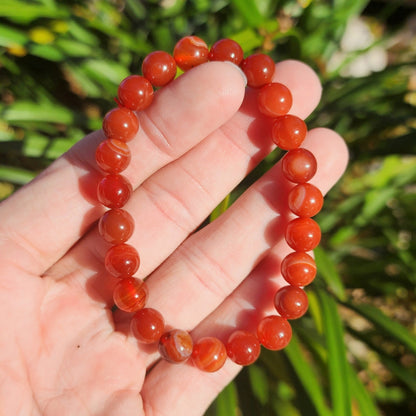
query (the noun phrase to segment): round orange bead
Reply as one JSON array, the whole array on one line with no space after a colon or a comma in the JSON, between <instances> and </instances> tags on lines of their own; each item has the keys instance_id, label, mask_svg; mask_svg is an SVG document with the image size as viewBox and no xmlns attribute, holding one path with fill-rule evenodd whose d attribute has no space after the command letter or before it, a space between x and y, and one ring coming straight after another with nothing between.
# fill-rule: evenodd
<instances>
[{"instance_id":1,"label":"round orange bead","mask_svg":"<svg viewBox=\"0 0 416 416\"><path fill-rule=\"evenodd\" d=\"M289 246L296 251L304 252L313 250L319 243L321 238L321 232L319 226L313 219L309 218L296 218L288 223L286 230L286 240Z\"/></svg>"},{"instance_id":2,"label":"round orange bead","mask_svg":"<svg viewBox=\"0 0 416 416\"><path fill-rule=\"evenodd\" d=\"M160 338L164 331L165 325L163 317L157 310L150 308L144 308L134 313L136 314L132 317L131 326L131 330L134 336L141 342L148 344L158 342Z\"/></svg>"},{"instance_id":3,"label":"round orange bead","mask_svg":"<svg viewBox=\"0 0 416 416\"><path fill-rule=\"evenodd\" d=\"M114 209L106 211L100 219L98 225L98 229L101 236L108 242L112 244L119 244L123 243L128 240L131 236L133 232L134 228L134 221L131 215L127 211L120 209Z\"/></svg>"},{"instance_id":4,"label":"round orange bead","mask_svg":"<svg viewBox=\"0 0 416 416\"><path fill-rule=\"evenodd\" d=\"M284 258L281 264L281 273L284 278L290 285L297 286L305 286L311 283L314 279L316 275L316 264L314 260L311 256L306 253L302 252L293 252Z\"/></svg>"},{"instance_id":5,"label":"round orange bead","mask_svg":"<svg viewBox=\"0 0 416 416\"><path fill-rule=\"evenodd\" d=\"M309 181L315 174L317 170L317 162L314 156L311 152L306 149L302 148L298 148L288 152L282 159L282 170L284 175L289 181L297 183L305 183Z\"/></svg>"},{"instance_id":6,"label":"round orange bead","mask_svg":"<svg viewBox=\"0 0 416 416\"><path fill-rule=\"evenodd\" d=\"M125 78L120 84L118 88L118 97L121 104L131 110L136 111L141 111L145 109L152 103L153 99L153 89L152 85L149 80L142 76L138 75L132 75Z\"/></svg>"},{"instance_id":7,"label":"round orange bead","mask_svg":"<svg viewBox=\"0 0 416 416\"><path fill-rule=\"evenodd\" d=\"M277 311L281 316L282 318L291 319L295 319L299 318L305 314L308 308L308 298L304 290L298 287L292 286L286 286L277 291L274 299L274 303Z\"/></svg>"},{"instance_id":8,"label":"round orange bead","mask_svg":"<svg viewBox=\"0 0 416 416\"><path fill-rule=\"evenodd\" d=\"M273 60L267 55L260 53L251 55L244 59L240 65L247 78L247 86L255 88L260 87L266 84L271 82L275 69L275 65Z\"/></svg>"},{"instance_id":9,"label":"round orange bead","mask_svg":"<svg viewBox=\"0 0 416 416\"><path fill-rule=\"evenodd\" d=\"M240 365L249 365L256 361L260 354L260 344L256 336L252 333L248 331L242 330L235 330L230 336L226 345L227 354L230 359L236 363Z\"/></svg>"},{"instance_id":10,"label":"round orange bead","mask_svg":"<svg viewBox=\"0 0 416 416\"><path fill-rule=\"evenodd\" d=\"M171 55L166 52L162 51L154 51L146 56L142 64L142 73L154 86L159 87L166 85L174 79L176 75L177 70L176 63L174 59Z\"/></svg>"},{"instance_id":11,"label":"round orange bead","mask_svg":"<svg viewBox=\"0 0 416 416\"><path fill-rule=\"evenodd\" d=\"M121 107L110 110L105 116L103 122L103 130L105 134L108 139L116 139L127 142L133 139L137 133L139 128L139 122L137 117L134 112L129 109L124 107Z\"/></svg>"},{"instance_id":12,"label":"round orange bead","mask_svg":"<svg viewBox=\"0 0 416 416\"><path fill-rule=\"evenodd\" d=\"M267 316L261 320L257 328L257 335L260 342L264 347L270 350L280 350L286 347L289 343L291 339L292 335L292 330L290 325L288 321L280 316Z\"/></svg>"},{"instance_id":13,"label":"round orange bead","mask_svg":"<svg viewBox=\"0 0 416 416\"><path fill-rule=\"evenodd\" d=\"M290 150L298 148L302 143L306 137L307 129L306 125L304 121L298 117L290 114L286 114L277 118L273 125L272 130L272 138L275 143L279 147L284 150Z\"/></svg>"},{"instance_id":14,"label":"round orange bead","mask_svg":"<svg viewBox=\"0 0 416 416\"><path fill-rule=\"evenodd\" d=\"M130 197L132 193L132 186L130 182L124 176L117 174L110 174L102 178L97 187L97 198L100 203L109 208L121 208L126 204Z\"/></svg>"},{"instance_id":15,"label":"round orange bead","mask_svg":"<svg viewBox=\"0 0 416 416\"><path fill-rule=\"evenodd\" d=\"M192 355L192 359L195 366L204 371L209 372L214 372L220 369L224 364L226 360L227 356L226 349L224 345L218 338L212 337L206 337L201 339L194 345Z\"/></svg>"},{"instance_id":16,"label":"round orange bead","mask_svg":"<svg viewBox=\"0 0 416 416\"><path fill-rule=\"evenodd\" d=\"M113 246L107 251L104 262L106 268L109 273L116 277L123 277L132 276L138 269L140 265L140 258L138 253L136 249L132 246L124 243Z\"/></svg>"},{"instance_id":17,"label":"round orange bead","mask_svg":"<svg viewBox=\"0 0 416 416\"><path fill-rule=\"evenodd\" d=\"M148 296L148 289L146 284L141 280L136 278L130 277L120 279L114 289L113 296L114 302L117 307L121 310L128 312L135 312L141 309L145 306Z\"/></svg>"},{"instance_id":18,"label":"round orange bead","mask_svg":"<svg viewBox=\"0 0 416 416\"><path fill-rule=\"evenodd\" d=\"M110 173L119 173L127 168L130 162L131 158L131 153L126 143L122 141L115 139L107 139L101 143L97 148L96 153L96 161L98 166L104 171Z\"/></svg>"},{"instance_id":19,"label":"round orange bead","mask_svg":"<svg viewBox=\"0 0 416 416\"><path fill-rule=\"evenodd\" d=\"M222 39L214 43L210 50L209 55L209 60L214 61L228 61L232 62L237 65L239 65L243 59L244 54L242 49L240 45L236 42L230 39Z\"/></svg>"},{"instance_id":20,"label":"round orange bead","mask_svg":"<svg viewBox=\"0 0 416 416\"><path fill-rule=\"evenodd\" d=\"M269 83L262 87L259 92L257 98L259 111L267 116L272 117L276 117L281 116L287 114L290 109L292 105L292 95L289 89L284 85L280 83Z\"/></svg>"},{"instance_id":21,"label":"round orange bead","mask_svg":"<svg viewBox=\"0 0 416 416\"><path fill-rule=\"evenodd\" d=\"M174 48L173 55L175 61L178 67L185 71L208 61L208 57L209 51L207 44L200 38L196 36L188 36L183 38L178 41Z\"/></svg>"},{"instance_id":22,"label":"round orange bead","mask_svg":"<svg viewBox=\"0 0 416 416\"><path fill-rule=\"evenodd\" d=\"M303 184L299 184L292 189L289 193L288 198L288 203L289 207L292 212L300 217L312 217L316 215L321 209L323 205L323 196L320 190L315 186L309 183L305 183Z\"/></svg>"},{"instance_id":23,"label":"round orange bead","mask_svg":"<svg viewBox=\"0 0 416 416\"><path fill-rule=\"evenodd\" d=\"M186 360L191 356L193 348L193 342L191 337L189 333L185 331L177 329L175 329L165 333L160 337L159 344L159 351L162 357L168 361L172 363L180 363Z\"/></svg>"}]
</instances>

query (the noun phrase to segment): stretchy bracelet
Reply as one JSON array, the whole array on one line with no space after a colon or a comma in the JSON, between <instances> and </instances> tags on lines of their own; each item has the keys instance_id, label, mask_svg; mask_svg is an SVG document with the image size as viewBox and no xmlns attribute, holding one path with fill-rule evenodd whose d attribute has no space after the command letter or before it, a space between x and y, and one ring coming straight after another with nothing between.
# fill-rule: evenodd
<instances>
[{"instance_id":1,"label":"stretchy bracelet","mask_svg":"<svg viewBox=\"0 0 416 416\"><path fill-rule=\"evenodd\" d=\"M105 269L118 280L113 293L114 304L122 311L134 313L131 322L131 333L142 343L157 343L161 357L172 363L179 363L191 359L194 365L204 371L213 372L221 368L228 357L237 364L248 365L254 362L260 354L260 345L272 350L279 350L288 345L293 332L288 321L303 316L308 307L308 297L302 288L312 282L316 273L316 266L313 259L307 252L313 250L319 243L321 236L320 228L312 217L320 211L323 203L323 197L319 189L308 182L315 174L317 167L316 159L310 151L300 147L307 133L307 128L303 120L289 113L292 105L292 95L288 88L280 83L271 82L275 67L273 60L269 56L260 53L243 58L243 52L239 44L229 39L219 40L209 49L203 40L195 36L188 36L180 40L175 46L173 56L163 51L155 51L145 57L142 67L143 76L131 75L121 82L118 89L117 107L106 114L103 121L103 129L106 139L100 143L96 151L96 162L105 175L98 184L97 195L99 202L109 209L100 218L98 226L100 235L112 245L105 255ZM277 314L264 317L258 324L256 334L240 328L235 330L225 343L215 337L209 336L194 341L188 332L180 329L166 330L163 316L153 308L145 308L148 297L147 285L143 280L133 277L140 265L140 258L137 250L126 242L133 233L134 221L129 213L122 209L132 194L132 185L121 173L129 164L131 156L127 143L135 137L139 128L137 113L151 105L154 92L152 87L163 87L175 78L178 67L185 71L208 61L230 61L241 67L247 78L248 86L256 90L259 111L273 120L271 136L276 145L287 152L282 160L283 177L295 184L288 195L288 206L297 217L288 223L285 234L287 244L294 250L281 262L281 273L288 284L275 292L274 303Z\"/></svg>"}]
</instances>

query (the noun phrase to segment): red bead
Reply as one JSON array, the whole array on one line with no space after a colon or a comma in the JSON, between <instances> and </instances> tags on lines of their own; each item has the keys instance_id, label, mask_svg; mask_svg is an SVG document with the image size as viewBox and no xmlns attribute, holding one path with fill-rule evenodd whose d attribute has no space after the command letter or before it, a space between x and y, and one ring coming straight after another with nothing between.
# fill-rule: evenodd
<instances>
[{"instance_id":1,"label":"red bead","mask_svg":"<svg viewBox=\"0 0 416 416\"><path fill-rule=\"evenodd\" d=\"M243 330L237 330L231 334L226 345L227 354L230 359L236 363L240 365L249 365L256 361L260 354L260 344L257 338L253 333Z\"/></svg>"},{"instance_id":2,"label":"red bead","mask_svg":"<svg viewBox=\"0 0 416 416\"><path fill-rule=\"evenodd\" d=\"M311 152L306 149L302 148L298 148L290 151L283 157L282 162L282 170L284 175L289 181L297 183L305 183L309 181L315 174L317 170L317 162L314 156Z\"/></svg>"},{"instance_id":3,"label":"red bead","mask_svg":"<svg viewBox=\"0 0 416 416\"><path fill-rule=\"evenodd\" d=\"M97 165L104 171L110 173L119 173L126 169L130 162L131 158L131 154L130 150L125 142L115 139L107 139L99 144L96 151L96 156L95 154Z\"/></svg>"},{"instance_id":4,"label":"red bead","mask_svg":"<svg viewBox=\"0 0 416 416\"><path fill-rule=\"evenodd\" d=\"M261 320L257 328L257 335L260 342L267 349L276 351L285 348L289 343L291 339L292 334L292 330L290 325L288 321L280 316L267 316Z\"/></svg>"},{"instance_id":5,"label":"red bead","mask_svg":"<svg viewBox=\"0 0 416 416\"><path fill-rule=\"evenodd\" d=\"M259 111L267 116L272 117L276 117L284 115L288 113L292 105L292 95L289 89L284 85L280 83L269 83L262 87L259 92L257 98Z\"/></svg>"},{"instance_id":6,"label":"red bead","mask_svg":"<svg viewBox=\"0 0 416 416\"><path fill-rule=\"evenodd\" d=\"M182 362L186 360L191 356L193 348L193 342L191 337L189 333L182 330L175 329L168 332L164 333L161 337L159 341L159 351L162 357L163 358L172 363L178 363Z\"/></svg>"},{"instance_id":7,"label":"red bead","mask_svg":"<svg viewBox=\"0 0 416 416\"><path fill-rule=\"evenodd\" d=\"M277 291L274 299L274 303L277 311L283 318L290 319L295 319L299 318L305 314L308 308L308 298L304 290L298 287L292 286L286 286Z\"/></svg>"},{"instance_id":8,"label":"red bead","mask_svg":"<svg viewBox=\"0 0 416 416\"><path fill-rule=\"evenodd\" d=\"M152 85L149 80L142 76L138 75L132 75L125 78L120 84L118 88L118 98L120 103L125 107L131 110L136 111L140 111L145 109L152 103L153 97L153 89Z\"/></svg>"},{"instance_id":9,"label":"red bead","mask_svg":"<svg viewBox=\"0 0 416 416\"><path fill-rule=\"evenodd\" d=\"M192 68L208 61L208 56L209 52L208 48L206 44L201 38L194 36L187 36L178 41L174 48L173 55L175 62L184 72Z\"/></svg>"},{"instance_id":10,"label":"red bead","mask_svg":"<svg viewBox=\"0 0 416 416\"><path fill-rule=\"evenodd\" d=\"M279 147L284 150L292 150L298 148L302 143L306 137L307 129L305 122L297 116L287 114L277 118L273 125L272 130L272 138L275 143Z\"/></svg>"},{"instance_id":11,"label":"red bead","mask_svg":"<svg viewBox=\"0 0 416 416\"><path fill-rule=\"evenodd\" d=\"M318 188L308 182L303 184L299 184L292 189L289 193L288 198L288 203L289 207L292 212L300 217L312 217L318 213L321 209L323 205L323 197L321 192Z\"/></svg>"},{"instance_id":12,"label":"red bead","mask_svg":"<svg viewBox=\"0 0 416 416\"><path fill-rule=\"evenodd\" d=\"M132 186L130 182L123 176L118 174L109 174L103 178L98 184L97 191L97 197L100 203L107 207L112 208L121 208L126 204L130 197L132 193Z\"/></svg>"},{"instance_id":13,"label":"red bead","mask_svg":"<svg viewBox=\"0 0 416 416\"><path fill-rule=\"evenodd\" d=\"M128 240L131 236L133 232L134 228L134 221L131 215L127 211L120 209L114 209L106 211L100 219L98 225L98 229L101 236L108 242L112 244L119 244L123 243Z\"/></svg>"},{"instance_id":14,"label":"red bead","mask_svg":"<svg viewBox=\"0 0 416 416\"><path fill-rule=\"evenodd\" d=\"M224 364L226 360L227 356L227 352L225 347L223 343L218 339L214 337L206 337L201 339L194 345L192 354L192 358L194 365L198 368L203 371L210 372L214 372L220 369Z\"/></svg>"},{"instance_id":15,"label":"red bead","mask_svg":"<svg viewBox=\"0 0 416 416\"><path fill-rule=\"evenodd\" d=\"M221 39L215 43L211 48L209 54L209 60L214 61L229 61L234 63L239 66L243 58L244 53L240 45L236 42L230 39Z\"/></svg>"},{"instance_id":16,"label":"red bead","mask_svg":"<svg viewBox=\"0 0 416 416\"><path fill-rule=\"evenodd\" d=\"M148 289L146 283L139 279L131 277L120 279L114 289L113 296L114 302L117 307L121 310L128 312L135 312L141 309L145 306L148 296Z\"/></svg>"},{"instance_id":17,"label":"red bead","mask_svg":"<svg viewBox=\"0 0 416 416\"><path fill-rule=\"evenodd\" d=\"M145 78L149 80L153 86L158 87L164 86L170 82L175 78L177 69L175 60L171 55L166 52L162 51L154 51L146 56L142 64L142 72Z\"/></svg>"},{"instance_id":18,"label":"red bead","mask_svg":"<svg viewBox=\"0 0 416 416\"><path fill-rule=\"evenodd\" d=\"M133 139L137 133L139 128L139 122L137 117L134 112L127 108L121 107L110 110L105 116L103 122L103 130L105 134L108 139L116 139L121 140L127 142Z\"/></svg>"},{"instance_id":19,"label":"red bead","mask_svg":"<svg viewBox=\"0 0 416 416\"><path fill-rule=\"evenodd\" d=\"M321 237L321 231L318 224L314 220L310 218L296 218L288 223L286 230L286 236L285 234L286 241L290 247L296 251L303 251L303 252L312 250L319 244Z\"/></svg>"},{"instance_id":20,"label":"red bead","mask_svg":"<svg viewBox=\"0 0 416 416\"><path fill-rule=\"evenodd\" d=\"M305 286L311 283L314 279L316 275L316 264L314 260L311 256L306 253L302 252L293 252L284 258L281 264L281 273L284 278L290 285L297 286Z\"/></svg>"},{"instance_id":21,"label":"red bead","mask_svg":"<svg viewBox=\"0 0 416 416\"><path fill-rule=\"evenodd\" d=\"M107 270L111 274L116 277L129 277L133 275L138 269L140 265L140 258L138 253L136 249L132 246L128 244L119 244L114 246L113 246L108 250L106 254L104 263Z\"/></svg>"},{"instance_id":22,"label":"red bead","mask_svg":"<svg viewBox=\"0 0 416 416\"><path fill-rule=\"evenodd\" d=\"M275 65L273 60L267 55L259 53L249 56L241 62L241 67L247 78L248 86L256 88L264 85L271 82L275 69Z\"/></svg>"},{"instance_id":23,"label":"red bead","mask_svg":"<svg viewBox=\"0 0 416 416\"><path fill-rule=\"evenodd\" d=\"M144 308L134 313L136 314L132 317L131 326L131 331L136 338L141 342L148 344L158 342L160 338L164 331L165 325L163 317L157 310L150 308Z\"/></svg>"}]
</instances>

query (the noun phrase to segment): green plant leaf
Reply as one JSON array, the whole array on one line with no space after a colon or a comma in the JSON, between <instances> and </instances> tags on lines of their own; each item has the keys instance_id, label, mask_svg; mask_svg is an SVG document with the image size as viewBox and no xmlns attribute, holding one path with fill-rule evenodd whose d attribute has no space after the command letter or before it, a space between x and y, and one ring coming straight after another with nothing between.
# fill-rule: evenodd
<instances>
[{"instance_id":1,"label":"green plant leaf","mask_svg":"<svg viewBox=\"0 0 416 416\"><path fill-rule=\"evenodd\" d=\"M228 194L224 200L214 209L210 216L210 222L212 222L217 218L223 213L226 211L230 203L230 194Z\"/></svg>"},{"instance_id":2,"label":"green plant leaf","mask_svg":"<svg viewBox=\"0 0 416 416\"><path fill-rule=\"evenodd\" d=\"M248 367L248 371L251 387L252 392L261 404L264 405L268 402L269 396L269 383L266 375L263 369L259 366L254 364Z\"/></svg>"},{"instance_id":3,"label":"green plant leaf","mask_svg":"<svg viewBox=\"0 0 416 416\"><path fill-rule=\"evenodd\" d=\"M244 18L249 26L254 27L261 25L263 21L263 17L260 12L257 6L257 2L254 0L231 0L231 3L238 11Z\"/></svg>"},{"instance_id":4,"label":"green plant leaf","mask_svg":"<svg viewBox=\"0 0 416 416\"><path fill-rule=\"evenodd\" d=\"M13 28L6 25L0 25L0 46L4 46L6 47L14 45L24 45L28 40L28 36L22 31Z\"/></svg>"},{"instance_id":5,"label":"green plant leaf","mask_svg":"<svg viewBox=\"0 0 416 416\"><path fill-rule=\"evenodd\" d=\"M330 388L333 411L334 416L351 416L351 403L352 401L349 389L348 378L348 366L344 341L344 329L338 312L337 305L334 299L322 290L318 290L318 296L321 304L325 339L328 354L327 354Z\"/></svg>"},{"instance_id":6,"label":"green plant leaf","mask_svg":"<svg viewBox=\"0 0 416 416\"><path fill-rule=\"evenodd\" d=\"M238 399L237 390L234 382L231 382L226 386L216 399L214 403L215 407L215 416L239 416L238 407Z\"/></svg>"},{"instance_id":7,"label":"green plant leaf","mask_svg":"<svg viewBox=\"0 0 416 416\"><path fill-rule=\"evenodd\" d=\"M0 165L0 181L4 181L20 185L24 185L30 181L36 176L36 172L29 171L24 169L11 166Z\"/></svg>"}]
</instances>

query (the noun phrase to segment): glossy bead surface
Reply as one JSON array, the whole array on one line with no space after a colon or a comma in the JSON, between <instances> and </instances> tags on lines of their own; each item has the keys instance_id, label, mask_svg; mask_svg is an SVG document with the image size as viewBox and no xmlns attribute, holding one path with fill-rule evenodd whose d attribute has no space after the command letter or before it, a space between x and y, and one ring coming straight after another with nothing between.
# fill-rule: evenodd
<instances>
[{"instance_id":1,"label":"glossy bead surface","mask_svg":"<svg viewBox=\"0 0 416 416\"><path fill-rule=\"evenodd\" d=\"M176 63L174 59L171 55L164 51L154 51L146 56L142 64L142 70L143 76L149 80L153 86L160 87L165 85L172 81L176 77L177 68Z\"/></svg>"},{"instance_id":2,"label":"glossy bead surface","mask_svg":"<svg viewBox=\"0 0 416 416\"><path fill-rule=\"evenodd\" d=\"M123 176L118 174L110 174L101 179L102 180L98 183L97 190L97 195L98 201L107 207L112 208L121 208L126 204L130 197L132 193L132 186L130 182Z\"/></svg>"},{"instance_id":3,"label":"glossy bead surface","mask_svg":"<svg viewBox=\"0 0 416 416\"><path fill-rule=\"evenodd\" d=\"M311 152L306 149L302 148L298 148L290 151L283 157L282 162L282 170L284 175L289 181L297 183L305 183L309 181L315 174L317 170L317 162L314 156Z\"/></svg>"},{"instance_id":4,"label":"glossy bead surface","mask_svg":"<svg viewBox=\"0 0 416 416\"><path fill-rule=\"evenodd\" d=\"M192 354L192 358L194 365L198 368L203 371L210 372L214 372L219 370L224 364L226 360L227 356L226 349L224 345L218 338L212 337L206 337L201 339L196 343L194 345Z\"/></svg>"},{"instance_id":5,"label":"glossy bead surface","mask_svg":"<svg viewBox=\"0 0 416 416\"><path fill-rule=\"evenodd\" d=\"M280 316L267 316L262 319L259 324L257 328L257 335L260 342L267 349L276 351L285 348L289 343L291 339L292 335L292 330L290 325L288 321Z\"/></svg>"},{"instance_id":6,"label":"glossy bead surface","mask_svg":"<svg viewBox=\"0 0 416 416\"><path fill-rule=\"evenodd\" d=\"M286 233L285 235L286 241L290 247L296 251L310 251L314 249L319 243L321 238L321 231L319 226L313 219L309 218L297 218L287 223Z\"/></svg>"},{"instance_id":7,"label":"glossy bead surface","mask_svg":"<svg viewBox=\"0 0 416 416\"><path fill-rule=\"evenodd\" d=\"M277 311L283 318L290 319L295 319L299 318L305 314L308 308L308 298L304 290L298 287L292 286L286 286L277 291L274 299L274 303Z\"/></svg>"},{"instance_id":8,"label":"glossy bead surface","mask_svg":"<svg viewBox=\"0 0 416 416\"><path fill-rule=\"evenodd\" d=\"M289 207L292 212L300 217L312 217L316 215L321 209L323 205L323 197L321 191L315 186L309 183L305 183L303 184L299 184L290 190L288 197L288 203Z\"/></svg>"},{"instance_id":9,"label":"glossy bead surface","mask_svg":"<svg viewBox=\"0 0 416 416\"><path fill-rule=\"evenodd\" d=\"M146 283L139 279L131 277L120 279L114 289L113 296L114 302L117 307L121 310L128 312L135 312L141 309L145 306L148 296L148 291Z\"/></svg>"},{"instance_id":10,"label":"glossy bead surface","mask_svg":"<svg viewBox=\"0 0 416 416\"><path fill-rule=\"evenodd\" d=\"M272 130L272 138L278 147L284 150L292 150L298 148L302 143L306 137L307 129L306 125L304 121L298 117L290 114L286 114L277 118L273 125Z\"/></svg>"},{"instance_id":11,"label":"glossy bead surface","mask_svg":"<svg viewBox=\"0 0 416 416\"><path fill-rule=\"evenodd\" d=\"M213 44L210 50L209 55L209 60L214 61L228 61L232 62L239 66L243 59L244 54L242 49L240 45L236 42L230 39L221 39Z\"/></svg>"},{"instance_id":12,"label":"glossy bead surface","mask_svg":"<svg viewBox=\"0 0 416 416\"><path fill-rule=\"evenodd\" d=\"M306 253L302 252L293 252L284 258L281 264L281 273L284 278L290 285L297 286L305 286L311 283L314 279L316 275L317 270L315 261L311 256Z\"/></svg>"},{"instance_id":13,"label":"glossy bead surface","mask_svg":"<svg viewBox=\"0 0 416 416\"><path fill-rule=\"evenodd\" d=\"M100 219L98 225L98 229L101 236L108 242L112 244L119 244L123 243L128 240L131 236L134 230L134 222L133 218L127 211L120 209L112 209L105 212Z\"/></svg>"},{"instance_id":14,"label":"glossy bead surface","mask_svg":"<svg viewBox=\"0 0 416 416\"><path fill-rule=\"evenodd\" d=\"M120 140L114 139L107 139L99 144L96 151L96 156L95 154L97 165L104 171L110 173L119 173L126 169L130 162L131 158L131 154L130 150L125 142Z\"/></svg>"},{"instance_id":15,"label":"glossy bead surface","mask_svg":"<svg viewBox=\"0 0 416 416\"><path fill-rule=\"evenodd\" d=\"M274 61L267 55L259 53L257 54L251 55L244 59L241 64L241 68L245 74L247 78L248 86L253 88L260 87L266 84L271 82L274 73L275 67Z\"/></svg>"},{"instance_id":16,"label":"glossy bead surface","mask_svg":"<svg viewBox=\"0 0 416 416\"><path fill-rule=\"evenodd\" d=\"M103 122L103 130L105 134L108 139L116 139L127 142L133 139L137 133L139 128L139 122L137 117L134 112L127 108L121 107L110 110L105 116Z\"/></svg>"},{"instance_id":17,"label":"glossy bead surface","mask_svg":"<svg viewBox=\"0 0 416 416\"><path fill-rule=\"evenodd\" d=\"M185 71L208 61L209 50L205 42L200 38L196 36L187 36L178 41L174 48L173 55L175 61L178 67Z\"/></svg>"},{"instance_id":18,"label":"glossy bead surface","mask_svg":"<svg viewBox=\"0 0 416 416\"><path fill-rule=\"evenodd\" d=\"M107 251L104 262L106 268L109 273L116 277L129 277L133 275L138 269L140 265L140 258L138 253L136 249L132 246L124 243L113 246Z\"/></svg>"},{"instance_id":19,"label":"glossy bead surface","mask_svg":"<svg viewBox=\"0 0 416 416\"><path fill-rule=\"evenodd\" d=\"M120 84L118 88L118 98L120 103L125 107L131 110L136 111L140 111L145 109L152 103L153 99L153 89L152 85L149 80L142 76L138 75L132 75L125 78Z\"/></svg>"},{"instance_id":20,"label":"glossy bead surface","mask_svg":"<svg viewBox=\"0 0 416 416\"><path fill-rule=\"evenodd\" d=\"M156 310L152 308L143 308L135 313L131 321L131 331L136 338L140 342L148 344L158 342L160 338L164 331L165 323L162 315Z\"/></svg>"},{"instance_id":21,"label":"glossy bead surface","mask_svg":"<svg viewBox=\"0 0 416 416\"><path fill-rule=\"evenodd\" d=\"M175 329L165 333L160 337L159 344L159 351L162 357L163 358L172 363L180 363L186 360L191 356L193 348L193 342L191 337L189 333L182 330Z\"/></svg>"},{"instance_id":22,"label":"glossy bead surface","mask_svg":"<svg viewBox=\"0 0 416 416\"><path fill-rule=\"evenodd\" d=\"M235 330L230 336L227 342L226 346L227 354L230 359L236 363L240 365L249 365L256 361L260 354L260 344L256 336L252 333L248 331L242 330Z\"/></svg>"},{"instance_id":23,"label":"glossy bead surface","mask_svg":"<svg viewBox=\"0 0 416 416\"><path fill-rule=\"evenodd\" d=\"M292 95L289 89L284 85L280 83L269 83L264 86L259 90L257 98L258 106L259 111L267 116L272 117L276 117L284 115L288 113L292 105Z\"/></svg>"}]
</instances>

